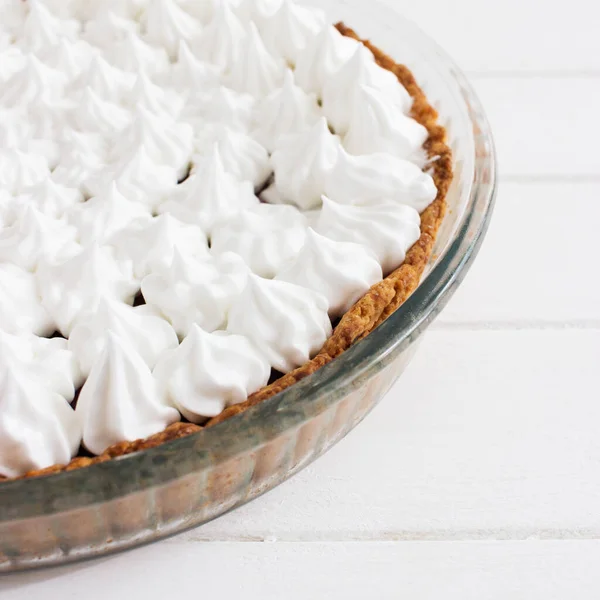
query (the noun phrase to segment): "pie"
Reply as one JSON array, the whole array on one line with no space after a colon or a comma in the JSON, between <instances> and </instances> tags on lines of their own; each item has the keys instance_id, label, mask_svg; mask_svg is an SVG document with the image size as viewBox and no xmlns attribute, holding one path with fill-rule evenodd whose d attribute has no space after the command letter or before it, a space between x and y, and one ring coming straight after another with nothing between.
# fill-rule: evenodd
<instances>
[{"instance_id":1,"label":"pie","mask_svg":"<svg viewBox=\"0 0 600 600\"><path fill-rule=\"evenodd\" d=\"M112 0L106 3L4 0L0 31L0 479L37 476L75 469L155 446L215 425L272 397L329 363L387 319L418 286L446 211L446 195L452 179L452 158L443 126L410 72L343 24L329 25L323 12L284 0Z\"/></svg>"}]
</instances>

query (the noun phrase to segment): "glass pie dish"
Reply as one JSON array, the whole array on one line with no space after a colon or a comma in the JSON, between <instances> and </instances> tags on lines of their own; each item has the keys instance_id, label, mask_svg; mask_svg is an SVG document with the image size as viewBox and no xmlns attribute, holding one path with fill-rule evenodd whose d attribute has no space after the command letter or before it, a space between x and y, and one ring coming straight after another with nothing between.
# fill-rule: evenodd
<instances>
[{"instance_id":1,"label":"glass pie dish","mask_svg":"<svg viewBox=\"0 0 600 600\"><path fill-rule=\"evenodd\" d=\"M341 20L412 71L447 131L454 158L454 180L447 198L450 210L440 230L433 257L421 285L408 301L377 329L330 364L276 396L216 426L148 450L78 470L42 477L0 483L0 572L58 564L96 556L156 540L199 525L273 488L316 459L357 425L382 398L407 367L418 346L419 339L462 281L482 242L491 216L496 187L495 151L488 124L476 96L456 66L431 39L379 1L347 0L316 0L312 3L326 9L332 23Z\"/></svg>"}]
</instances>

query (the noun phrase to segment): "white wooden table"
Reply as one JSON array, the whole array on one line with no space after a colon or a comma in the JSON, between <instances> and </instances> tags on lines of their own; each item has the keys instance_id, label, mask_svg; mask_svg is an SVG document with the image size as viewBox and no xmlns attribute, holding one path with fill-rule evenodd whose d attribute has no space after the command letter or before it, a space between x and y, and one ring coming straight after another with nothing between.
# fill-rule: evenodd
<instances>
[{"instance_id":1,"label":"white wooden table","mask_svg":"<svg viewBox=\"0 0 600 600\"><path fill-rule=\"evenodd\" d=\"M39 597L67 599L174 598L321 599L397 598L524 599L597 599L600 594L600 277L597 265L600 234L600 152L595 141L600 133L600 9L596 0L506 0L497 3L490 0L385 0L416 21L449 51L472 79L486 107L496 135L501 171L498 204L488 239L467 281L429 334L406 375L368 419L322 459L268 495L200 529L153 546L82 565L0 579L1 600L22 600ZM426 391L419 385L425 375L431 384Z\"/></svg>"}]
</instances>

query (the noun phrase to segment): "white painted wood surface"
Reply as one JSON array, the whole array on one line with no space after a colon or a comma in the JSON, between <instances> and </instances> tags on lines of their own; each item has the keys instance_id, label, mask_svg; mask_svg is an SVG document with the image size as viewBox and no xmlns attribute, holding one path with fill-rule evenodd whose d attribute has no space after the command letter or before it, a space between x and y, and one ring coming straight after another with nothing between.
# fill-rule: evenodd
<instances>
[{"instance_id":1,"label":"white painted wood surface","mask_svg":"<svg viewBox=\"0 0 600 600\"><path fill-rule=\"evenodd\" d=\"M444 46L471 77L487 109L497 140L502 178L497 211L481 255L461 289L425 339L410 369L372 416L322 459L266 496L202 528L153 546L78 566L0 578L1 600L22 600L41 597L70 599L215 597L259 599L331 598L490 599L597 599L600 595L600 401L600 284L597 243L600 214L600 155L595 140L600 132L600 7L594 0L507 0L498 3L487 0L384 0L413 19Z\"/></svg>"}]
</instances>

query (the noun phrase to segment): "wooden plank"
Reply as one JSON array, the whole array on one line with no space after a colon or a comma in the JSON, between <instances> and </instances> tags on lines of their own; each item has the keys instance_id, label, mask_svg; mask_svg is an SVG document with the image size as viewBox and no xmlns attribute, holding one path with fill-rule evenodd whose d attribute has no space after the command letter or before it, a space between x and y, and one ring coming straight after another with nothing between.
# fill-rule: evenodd
<instances>
[{"instance_id":1,"label":"wooden plank","mask_svg":"<svg viewBox=\"0 0 600 600\"><path fill-rule=\"evenodd\" d=\"M597 25L600 20L600 7L598 3L587 0L573 0L568 7L561 3L542 0L506 0L502 2L481 2L477 0L459 0L448 2L415 2L411 0L384 0L385 4L416 22L422 29L436 40L465 70L482 72L513 71L556 71L575 72L583 70L600 71L600 38L597 34Z\"/></svg>"},{"instance_id":2,"label":"wooden plank","mask_svg":"<svg viewBox=\"0 0 600 600\"><path fill-rule=\"evenodd\" d=\"M600 78L558 78L540 79L518 78L475 79L474 84L490 120L498 151L500 171L503 176L544 176L551 179L571 177L576 180L582 175L600 177L600 157L594 132L600 131L600 111L596 110L600 95Z\"/></svg>"},{"instance_id":3,"label":"wooden plank","mask_svg":"<svg viewBox=\"0 0 600 600\"><path fill-rule=\"evenodd\" d=\"M600 331L487 331L475 332L433 331L426 337L411 367L367 420L315 464L264 497L204 527L183 535L185 539L207 540L262 539L310 540L433 539L594 536L600 533L600 514L597 509L600 496L600 439L596 430L600 418L598 357L600 353Z\"/></svg>"},{"instance_id":4,"label":"wooden plank","mask_svg":"<svg viewBox=\"0 0 600 600\"><path fill-rule=\"evenodd\" d=\"M440 318L442 324L453 323L504 324L541 326L567 322L583 324L595 320L600 327L600 284L597 277L597 229L600 222L600 187L600 183L557 183L501 184L496 208L487 238L471 271Z\"/></svg>"},{"instance_id":5,"label":"wooden plank","mask_svg":"<svg viewBox=\"0 0 600 600\"><path fill-rule=\"evenodd\" d=\"M40 597L97 600L109 598L142 598L149 600L186 597L257 598L264 600L303 600L307 598L357 600L376 598L380 600L406 598L425 600L451 599L464 600L528 600L532 598L596 600L600 578L597 566L600 556L600 541L536 542L378 542L357 544L323 543L167 543L77 566L36 573L3 577L0 581L0 590L3 600Z\"/></svg>"}]
</instances>

